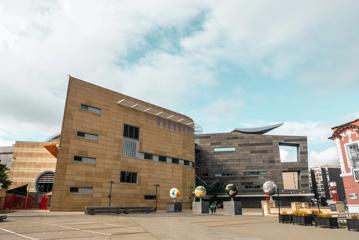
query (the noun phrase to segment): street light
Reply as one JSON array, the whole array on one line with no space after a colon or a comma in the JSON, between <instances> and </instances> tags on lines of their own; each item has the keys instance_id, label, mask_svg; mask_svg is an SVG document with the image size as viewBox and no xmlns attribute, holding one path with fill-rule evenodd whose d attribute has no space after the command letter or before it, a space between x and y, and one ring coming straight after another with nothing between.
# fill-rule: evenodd
<instances>
[{"instance_id":1,"label":"street light","mask_svg":"<svg viewBox=\"0 0 359 240\"><path fill-rule=\"evenodd\" d=\"M158 184L153 185L156 187L156 194L155 205L156 203L155 207L155 211L157 211L158 199L158 188L161 186Z\"/></svg>"},{"instance_id":2,"label":"street light","mask_svg":"<svg viewBox=\"0 0 359 240\"><path fill-rule=\"evenodd\" d=\"M278 218L279 224L281 220L280 219L280 199L279 190L280 192L279 187L277 187L277 197L278 211Z\"/></svg>"},{"instance_id":3,"label":"street light","mask_svg":"<svg viewBox=\"0 0 359 240\"><path fill-rule=\"evenodd\" d=\"M109 196L108 194L109 202L109 207L111 207L111 203L112 193L112 186L114 182L115 181L109 181L110 185Z\"/></svg>"}]
</instances>

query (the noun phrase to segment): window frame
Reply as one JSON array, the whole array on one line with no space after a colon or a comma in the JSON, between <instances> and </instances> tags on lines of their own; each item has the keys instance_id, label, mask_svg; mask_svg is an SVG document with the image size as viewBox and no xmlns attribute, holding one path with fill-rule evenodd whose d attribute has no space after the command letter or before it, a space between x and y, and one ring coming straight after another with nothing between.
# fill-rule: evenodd
<instances>
[{"instance_id":1,"label":"window frame","mask_svg":"<svg viewBox=\"0 0 359 240\"><path fill-rule=\"evenodd\" d=\"M120 181L121 183L130 184L138 184L138 174L137 172L129 171L121 171L120 174ZM135 178L135 181L133 181L133 178Z\"/></svg>"}]
</instances>

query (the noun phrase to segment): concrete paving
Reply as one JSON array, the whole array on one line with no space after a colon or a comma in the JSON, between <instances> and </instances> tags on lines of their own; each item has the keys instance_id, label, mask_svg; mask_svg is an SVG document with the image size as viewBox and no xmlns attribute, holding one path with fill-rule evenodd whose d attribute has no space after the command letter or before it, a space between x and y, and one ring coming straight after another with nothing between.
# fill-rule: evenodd
<instances>
[{"instance_id":1,"label":"concrete paving","mask_svg":"<svg viewBox=\"0 0 359 240\"><path fill-rule=\"evenodd\" d=\"M220 211L215 215L193 215L188 211L181 213L168 213L164 212L145 214L111 215L97 215L91 216L80 213L52 213L41 211L21 211L8 214L8 219L4 222L0 222L0 240L53 240L57 239L90 240L114 240L118 239L129 240L152 240L156 239L171 240L183 239L204 240L276 240L280 239L303 240L309 239L317 240L321 239L330 240L338 239L342 240L359 239L359 232L349 232L346 228L336 229L329 229L306 226L300 226L289 224L279 224L276 217L264 217L257 211L247 211L241 216L224 216Z\"/></svg>"}]
</instances>

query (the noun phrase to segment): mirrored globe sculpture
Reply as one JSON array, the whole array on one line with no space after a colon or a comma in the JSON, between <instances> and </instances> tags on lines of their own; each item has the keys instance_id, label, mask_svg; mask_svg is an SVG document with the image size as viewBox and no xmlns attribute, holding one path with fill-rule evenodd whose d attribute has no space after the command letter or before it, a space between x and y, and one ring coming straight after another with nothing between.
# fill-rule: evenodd
<instances>
[{"instance_id":1,"label":"mirrored globe sculpture","mask_svg":"<svg viewBox=\"0 0 359 240\"><path fill-rule=\"evenodd\" d=\"M226 184L225 191L229 197L233 199L238 193L238 189L237 186L236 186L233 184L228 184L227 186Z\"/></svg>"}]
</instances>

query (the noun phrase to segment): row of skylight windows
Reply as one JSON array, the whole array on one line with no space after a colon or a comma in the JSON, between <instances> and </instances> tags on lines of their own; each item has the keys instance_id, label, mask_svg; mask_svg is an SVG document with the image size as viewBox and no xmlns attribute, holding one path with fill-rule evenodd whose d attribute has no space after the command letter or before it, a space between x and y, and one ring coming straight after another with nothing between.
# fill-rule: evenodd
<instances>
[{"instance_id":1,"label":"row of skylight windows","mask_svg":"<svg viewBox=\"0 0 359 240\"><path fill-rule=\"evenodd\" d=\"M263 170L258 170L260 171L249 171L243 172L243 176L267 176L267 171ZM239 173L233 172L217 172L212 175L215 177L228 177L239 176ZM208 177L210 175L207 173L202 173L203 178L204 177Z\"/></svg>"},{"instance_id":2,"label":"row of skylight windows","mask_svg":"<svg viewBox=\"0 0 359 240\"><path fill-rule=\"evenodd\" d=\"M151 154L147 153L138 153L138 157L139 159L150 160L161 162L171 163L174 164L178 164L187 166L194 167L194 162L188 160L184 160L176 158L164 156Z\"/></svg>"},{"instance_id":3,"label":"row of skylight windows","mask_svg":"<svg viewBox=\"0 0 359 240\"><path fill-rule=\"evenodd\" d=\"M218 173L215 173L214 176L217 177L224 177L237 176L237 173L233 172L222 172Z\"/></svg>"}]
</instances>

